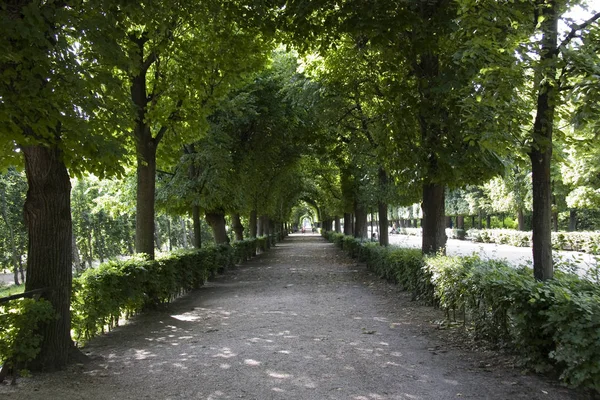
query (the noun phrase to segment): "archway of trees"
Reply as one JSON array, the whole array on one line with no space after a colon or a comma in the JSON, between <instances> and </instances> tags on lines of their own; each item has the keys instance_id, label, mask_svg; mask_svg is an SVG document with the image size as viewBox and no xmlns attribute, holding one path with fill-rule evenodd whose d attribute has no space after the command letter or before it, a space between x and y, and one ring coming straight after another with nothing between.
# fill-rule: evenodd
<instances>
[{"instance_id":1,"label":"archway of trees","mask_svg":"<svg viewBox=\"0 0 600 400\"><path fill-rule=\"evenodd\" d=\"M540 281L553 278L550 232L562 223L572 228L592 220L577 215L598 216L599 193L597 132L600 98L597 67L600 63L598 10L590 10L579 20L567 14L576 4L564 1L473 2L436 0L427 2L295 1L258 3L241 0L213 1L143 1L132 4L114 0L92 0L81 3L16 1L0 6L0 81L1 163L5 170L0 179L3 260L17 271L27 259L27 290L49 288L46 295L60 317L44 328L42 351L33 367L52 368L64 366L74 352L69 330L69 305L73 264L80 270L87 260L137 252L153 259L156 249L202 245L209 240L226 245L233 231L235 241L277 232L306 215L327 230L343 228L346 234L366 238L368 213L378 213L380 243L387 246L388 218L416 222L423 228L423 253L444 251L448 216L472 216L472 225L492 214L513 214L521 230L529 223L533 231L534 275ZM293 208L304 201L300 215Z\"/></svg>"}]
</instances>

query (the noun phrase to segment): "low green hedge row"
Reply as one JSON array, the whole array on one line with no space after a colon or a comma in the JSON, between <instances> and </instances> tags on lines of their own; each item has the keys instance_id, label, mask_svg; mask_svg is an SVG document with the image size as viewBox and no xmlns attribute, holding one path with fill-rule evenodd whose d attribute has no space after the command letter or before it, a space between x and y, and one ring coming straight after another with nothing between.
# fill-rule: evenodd
<instances>
[{"instance_id":1,"label":"low green hedge row","mask_svg":"<svg viewBox=\"0 0 600 400\"><path fill-rule=\"evenodd\" d=\"M414 293L414 297L439 306L450 321L460 320L472 333L476 339L485 340L500 347L509 348L521 355L524 363L539 371L554 369L560 373L560 378L566 385L590 388L600 392L600 308L600 282L595 282L557 271L554 279L548 282L539 282L534 279L531 269L524 267L516 268L502 261L483 260L476 256L462 257L449 257L443 256L423 257L418 250L393 247L384 248L372 243L361 244L360 240L329 232L323 235L344 249L352 256L366 262L367 266L381 277L401 285Z\"/></svg>"},{"instance_id":2,"label":"low green hedge row","mask_svg":"<svg viewBox=\"0 0 600 400\"><path fill-rule=\"evenodd\" d=\"M97 268L88 270L73 279L73 291L71 307L72 331L76 341L85 341L98 334L117 326L121 318L127 318L146 309L153 308L171 301L185 292L202 286L206 280L227 268L243 262L274 245L281 236L275 234L254 239L233 242L231 246L216 246L204 248L198 250L176 251L155 260L149 260L140 256L124 261L110 261L102 264ZM50 303L44 300L18 299L0 305L0 365L18 366L23 367L38 354L42 336L35 334L38 325L55 317Z\"/></svg>"},{"instance_id":3,"label":"low green hedge row","mask_svg":"<svg viewBox=\"0 0 600 400\"><path fill-rule=\"evenodd\" d=\"M552 247L556 250L564 250L584 252L597 255L600 254L600 233L596 232L552 232ZM471 229L467 231L467 236L476 242L506 244L521 247L527 247L531 246L531 232L527 232L504 229Z\"/></svg>"},{"instance_id":4,"label":"low green hedge row","mask_svg":"<svg viewBox=\"0 0 600 400\"><path fill-rule=\"evenodd\" d=\"M233 242L231 246L214 246L196 250L176 251L155 260L149 260L139 257L123 261L109 261L94 269L89 269L74 279L72 303L72 330L77 341L85 341L116 326L121 318L127 318L146 309L153 308L171 301L185 292L202 286L207 279L227 268L253 257L259 251L266 251L269 237L259 238Z\"/></svg>"},{"instance_id":5,"label":"low green hedge row","mask_svg":"<svg viewBox=\"0 0 600 400\"><path fill-rule=\"evenodd\" d=\"M56 317L50 302L42 299L37 301L29 298L21 298L0 304L0 365L5 365L10 369L18 368L23 369L27 367L27 362L36 357L39 352L42 339L41 335L36 333L39 324L47 322ZM0 375L0 384L4 378ZM15 379L15 373L12 378Z\"/></svg>"}]
</instances>

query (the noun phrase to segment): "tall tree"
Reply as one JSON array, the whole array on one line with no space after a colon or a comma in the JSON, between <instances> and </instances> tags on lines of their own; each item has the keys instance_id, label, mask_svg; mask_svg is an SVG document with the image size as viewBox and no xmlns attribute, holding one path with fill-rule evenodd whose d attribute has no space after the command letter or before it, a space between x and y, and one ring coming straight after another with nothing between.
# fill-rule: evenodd
<instances>
[{"instance_id":1,"label":"tall tree","mask_svg":"<svg viewBox=\"0 0 600 400\"><path fill-rule=\"evenodd\" d=\"M18 158L23 157L28 185L27 197L24 208L29 240L28 249L26 290L46 289L44 296L50 301L59 317L40 328L43 338L39 355L31 367L35 369L50 369L62 367L75 353L70 336L70 302L72 271L70 193L69 168L73 174L87 170L101 174L119 171L120 144L113 135L95 135L96 129L103 124L97 117L108 97L97 96L102 89L94 78L94 68L83 68L80 50L76 44L81 37L81 26L84 16L78 6L65 2L45 2L16 1L2 3L0 11L0 121L5 129L0 138L1 163L19 164ZM110 82L104 81L104 88L110 88Z\"/></svg>"}]
</instances>

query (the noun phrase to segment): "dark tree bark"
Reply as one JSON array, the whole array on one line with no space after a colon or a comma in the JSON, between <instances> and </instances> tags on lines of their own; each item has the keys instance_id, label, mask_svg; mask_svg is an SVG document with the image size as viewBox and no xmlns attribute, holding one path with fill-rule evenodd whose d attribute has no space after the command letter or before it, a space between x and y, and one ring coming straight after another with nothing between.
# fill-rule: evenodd
<instances>
[{"instance_id":1,"label":"dark tree bark","mask_svg":"<svg viewBox=\"0 0 600 400\"><path fill-rule=\"evenodd\" d=\"M446 242L447 238L445 232L445 189L443 185L437 184L425 184L423 187L423 198L422 209L423 213L422 226L423 230L422 243L422 250L424 254L434 254L441 251L445 253Z\"/></svg>"},{"instance_id":2,"label":"dark tree bark","mask_svg":"<svg viewBox=\"0 0 600 400\"><path fill-rule=\"evenodd\" d=\"M192 208L193 231L194 233L194 242L193 244L195 249L200 249L202 245L201 232L200 206L194 205Z\"/></svg>"},{"instance_id":3,"label":"dark tree bark","mask_svg":"<svg viewBox=\"0 0 600 400\"><path fill-rule=\"evenodd\" d=\"M335 224L335 232L337 233L341 233L341 222L340 217L336 215L334 218Z\"/></svg>"},{"instance_id":4,"label":"dark tree bark","mask_svg":"<svg viewBox=\"0 0 600 400\"><path fill-rule=\"evenodd\" d=\"M532 223L533 261L534 277L538 280L544 281L553 278L553 266L551 240L551 196L552 196L550 175L551 171L552 141L556 98L556 68L558 20L558 9L555 0L547 0L539 10L544 19L541 23L541 33L542 31L539 79L539 90L537 100L537 106L532 135L533 141L529 154L532 165L533 207Z\"/></svg>"},{"instance_id":5,"label":"dark tree bark","mask_svg":"<svg viewBox=\"0 0 600 400\"><path fill-rule=\"evenodd\" d=\"M29 240L27 266L26 291L48 288L43 295L52 305L59 317L40 327L42 336L41 351L33 362L27 366L34 370L53 370L65 366L75 351L70 335L71 322L70 309L72 278L72 228L70 204L70 193L71 187L68 172L57 147L39 146L28 146L22 148L25 159L25 168L28 184L28 190L24 210Z\"/></svg>"},{"instance_id":6,"label":"dark tree bark","mask_svg":"<svg viewBox=\"0 0 600 400\"><path fill-rule=\"evenodd\" d=\"M387 201L383 197L378 203L378 211L379 219L378 223L379 235L379 244L382 246L389 246L389 236L388 227L389 223L388 216L388 206ZM384 191L388 190L387 189L388 183L388 176L385 170L380 167L378 171L378 180L380 188Z\"/></svg>"},{"instance_id":7,"label":"dark tree bark","mask_svg":"<svg viewBox=\"0 0 600 400\"><path fill-rule=\"evenodd\" d=\"M211 212L207 212L205 217L207 222L211 228L213 232L214 239L216 244L229 244L229 239L227 235L226 229L225 214L221 211L216 210Z\"/></svg>"},{"instance_id":8,"label":"dark tree bark","mask_svg":"<svg viewBox=\"0 0 600 400\"><path fill-rule=\"evenodd\" d=\"M239 213L234 213L231 215L232 221L232 228L235 234L235 237L237 241L241 241L244 239L243 234L244 228L241 222L241 219Z\"/></svg>"},{"instance_id":9,"label":"dark tree bark","mask_svg":"<svg viewBox=\"0 0 600 400\"><path fill-rule=\"evenodd\" d=\"M558 230L558 219L559 215L558 212L554 211L553 213L552 211L552 227L554 232L557 232Z\"/></svg>"},{"instance_id":10,"label":"dark tree bark","mask_svg":"<svg viewBox=\"0 0 600 400\"><path fill-rule=\"evenodd\" d=\"M456 227L458 229L462 229L463 231L465 227L464 220L464 216L460 215L461 216L457 216Z\"/></svg>"},{"instance_id":11,"label":"dark tree bark","mask_svg":"<svg viewBox=\"0 0 600 400\"><path fill-rule=\"evenodd\" d=\"M257 222L257 212L255 209L251 211L249 221L249 234L251 238L256 238L257 236L258 231Z\"/></svg>"},{"instance_id":12,"label":"dark tree bark","mask_svg":"<svg viewBox=\"0 0 600 400\"><path fill-rule=\"evenodd\" d=\"M344 213L344 235L352 236L353 232L353 227L352 214L350 213Z\"/></svg>"},{"instance_id":13,"label":"dark tree bark","mask_svg":"<svg viewBox=\"0 0 600 400\"><path fill-rule=\"evenodd\" d=\"M367 212L365 208L357 203L355 203L354 213L355 215L355 220L354 231L353 233L355 238L367 238L368 234L367 223Z\"/></svg>"},{"instance_id":14,"label":"dark tree bark","mask_svg":"<svg viewBox=\"0 0 600 400\"><path fill-rule=\"evenodd\" d=\"M572 232L577 230L577 213L575 209L571 209L569 212L569 224L568 229L571 233Z\"/></svg>"},{"instance_id":15,"label":"dark tree bark","mask_svg":"<svg viewBox=\"0 0 600 400\"><path fill-rule=\"evenodd\" d=\"M489 215L486 215L486 225L487 229L491 229L491 215L487 214Z\"/></svg>"},{"instance_id":16,"label":"dark tree bark","mask_svg":"<svg viewBox=\"0 0 600 400\"><path fill-rule=\"evenodd\" d=\"M136 253L146 253L152 260L154 256L154 239L155 195L156 151L158 142L152 135L150 127L146 121L146 114L148 102L148 97L146 91L146 70L142 70L132 79L131 94L137 112L134 133L136 141L137 169L136 227ZM144 54L144 41L139 39L139 51L143 60Z\"/></svg>"}]
</instances>

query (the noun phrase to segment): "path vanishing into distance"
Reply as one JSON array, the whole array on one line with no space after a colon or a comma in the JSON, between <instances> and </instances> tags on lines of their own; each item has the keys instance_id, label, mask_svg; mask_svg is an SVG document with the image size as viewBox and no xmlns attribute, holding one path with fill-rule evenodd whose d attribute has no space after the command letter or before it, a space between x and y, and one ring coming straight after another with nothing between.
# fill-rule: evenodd
<instances>
[{"instance_id":1,"label":"path vanishing into distance","mask_svg":"<svg viewBox=\"0 0 600 400\"><path fill-rule=\"evenodd\" d=\"M511 357L484 350L474 351L452 331L439 329L437 322L444 318L438 310L412 302L408 294L372 275L366 268L317 235L292 235L269 251L211 281L204 287L188 294L162 310L144 314L108 334L96 338L83 349L92 361L72 366L64 371L20 378L16 386L0 385L0 399L11 399L357 399L584 399L583 395L561 387L546 378L528 375L513 365Z\"/></svg>"}]
</instances>

